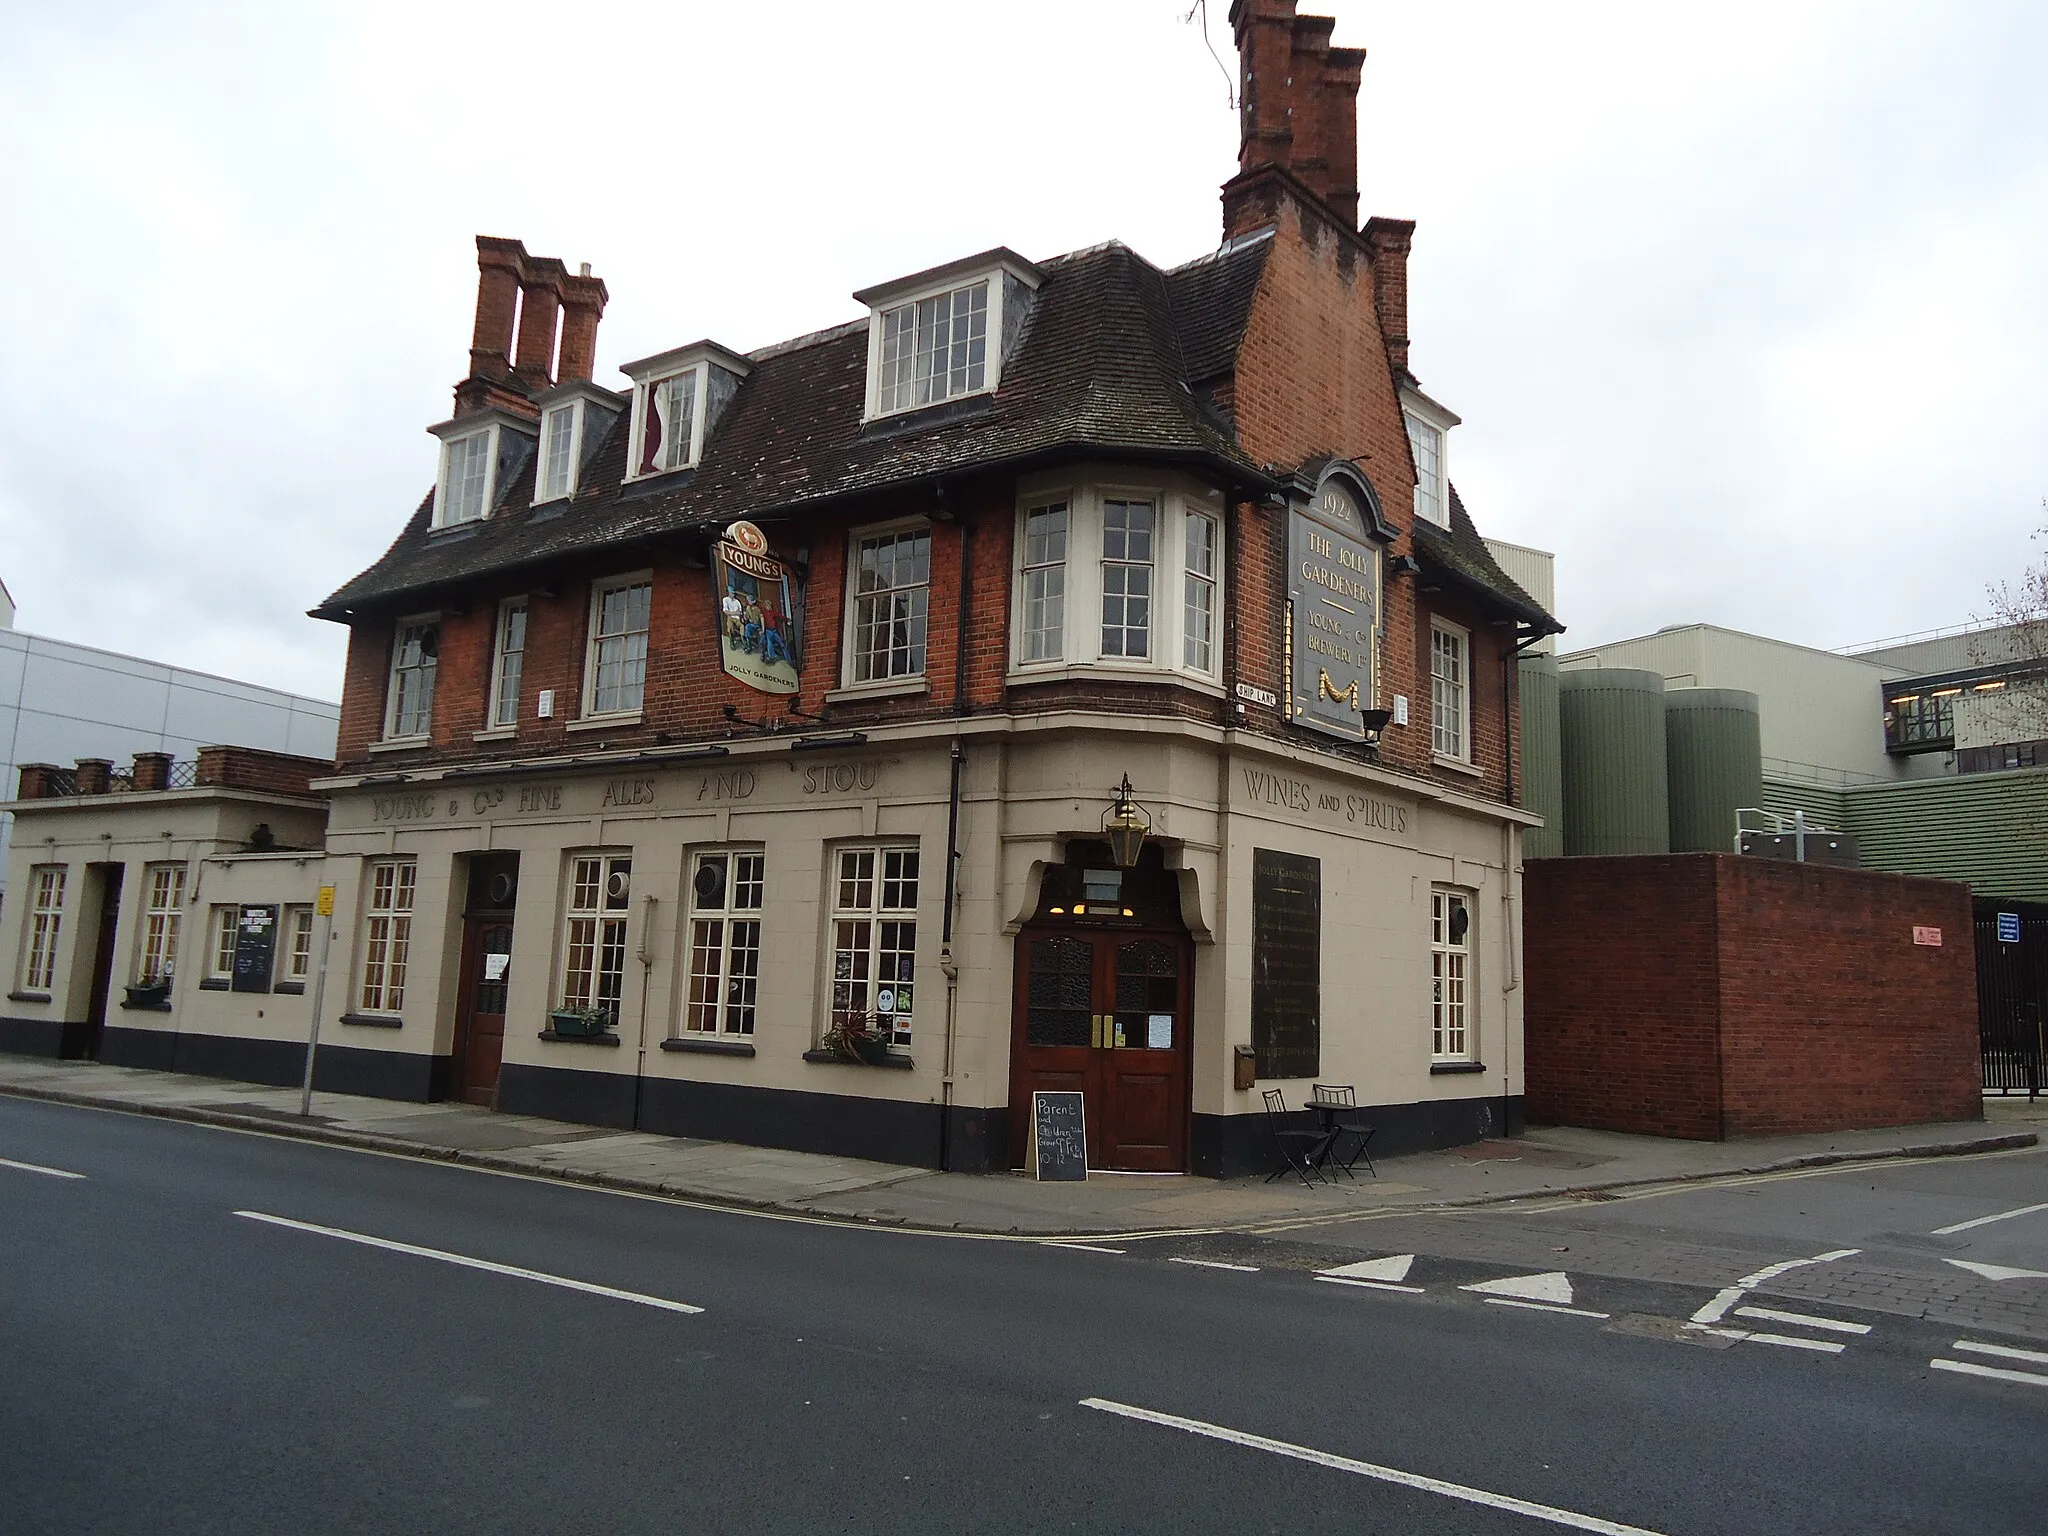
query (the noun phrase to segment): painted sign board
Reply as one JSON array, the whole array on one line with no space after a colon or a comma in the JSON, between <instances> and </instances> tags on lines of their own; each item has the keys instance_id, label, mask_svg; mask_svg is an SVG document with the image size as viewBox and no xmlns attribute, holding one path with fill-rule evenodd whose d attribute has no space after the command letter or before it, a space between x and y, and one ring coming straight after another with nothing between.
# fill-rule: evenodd
<instances>
[{"instance_id":1,"label":"painted sign board","mask_svg":"<svg viewBox=\"0 0 2048 1536\"><path fill-rule=\"evenodd\" d=\"M2019 943L2021 939L2021 918L2018 912L1999 912L1996 916L1997 938L2000 943Z\"/></svg>"},{"instance_id":2,"label":"painted sign board","mask_svg":"<svg viewBox=\"0 0 2048 1536\"><path fill-rule=\"evenodd\" d=\"M728 675L761 693L794 696L799 690L801 584L793 567L768 551L766 538L751 523L737 522L712 547L712 563L717 605L716 618L721 667Z\"/></svg>"},{"instance_id":3,"label":"painted sign board","mask_svg":"<svg viewBox=\"0 0 2048 1536\"><path fill-rule=\"evenodd\" d=\"M1033 1093L1030 1161L1038 1181L1075 1181L1087 1178L1084 1095L1079 1091L1039 1091Z\"/></svg>"},{"instance_id":4,"label":"painted sign board","mask_svg":"<svg viewBox=\"0 0 2048 1536\"><path fill-rule=\"evenodd\" d=\"M278 908L273 905L245 905L239 909L235 942L231 990L237 992L268 992L271 986L275 954Z\"/></svg>"},{"instance_id":5,"label":"painted sign board","mask_svg":"<svg viewBox=\"0 0 2048 1536\"><path fill-rule=\"evenodd\" d=\"M1941 947L1943 942L1943 935L1941 927L1916 925L1913 928L1913 941L1916 946Z\"/></svg>"},{"instance_id":6,"label":"painted sign board","mask_svg":"<svg viewBox=\"0 0 2048 1536\"><path fill-rule=\"evenodd\" d=\"M1364 736L1362 712L1377 707L1377 669L1382 598L1381 550L1369 537L1364 508L1349 488L1335 480L1326 482L1310 506L1291 510L1288 525L1288 582L1291 642L1288 716L1294 723L1354 741Z\"/></svg>"}]
</instances>

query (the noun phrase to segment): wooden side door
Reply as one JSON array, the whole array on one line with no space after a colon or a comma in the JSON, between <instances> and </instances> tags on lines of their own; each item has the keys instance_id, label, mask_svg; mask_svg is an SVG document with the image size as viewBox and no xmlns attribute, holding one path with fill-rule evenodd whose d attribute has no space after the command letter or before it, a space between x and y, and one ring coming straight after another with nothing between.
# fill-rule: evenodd
<instances>
[{"instance_id":1,"label":"wooden side door","mask_svg":"<svg viewBox=\"0 0 2048 1536\"><path fill-rule=\"evenodd\" d=\"M466 1103L495 1108L502 1054L513 925L508 919L470 918L465 921L461 984L458 995L458 1017L453 1066L457 1096Z\"/></svg>"}]
</instances>

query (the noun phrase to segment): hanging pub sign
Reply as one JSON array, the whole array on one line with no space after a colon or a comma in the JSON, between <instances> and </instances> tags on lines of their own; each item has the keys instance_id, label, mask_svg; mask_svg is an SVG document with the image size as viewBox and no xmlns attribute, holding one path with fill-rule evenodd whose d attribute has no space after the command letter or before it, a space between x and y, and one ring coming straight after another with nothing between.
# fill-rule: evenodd
<instances>
[{"instance_id":1,"label":"hanging pub sign","mask_svg":"<svg viewBox=\"0 0 2048 1536\"><path fill-rule=\"evenodd\" d=\"M1377 668L1382 589L1381 547L1370 537L1380 519L1343 480L1332 478L1323 482L1311 504L1290 509L1288 531L1288 583L1291 652L1288 717L1295 723L1355 741L1366 735L1361 712L1377 708Z\"/></svg>"},{"instance_id":2,"label":"hanging pub sign","mask_svg":"<svg viewBox=\"0 0 2048 1536\"><path fill-rule=\"evenodd\" d=\"M792 696L799 691L801 583L791 565L770 553L766 537L752 522L736 521L711 546L721 666L728 675L759 692Z\"/></svg>"}]
</instances>

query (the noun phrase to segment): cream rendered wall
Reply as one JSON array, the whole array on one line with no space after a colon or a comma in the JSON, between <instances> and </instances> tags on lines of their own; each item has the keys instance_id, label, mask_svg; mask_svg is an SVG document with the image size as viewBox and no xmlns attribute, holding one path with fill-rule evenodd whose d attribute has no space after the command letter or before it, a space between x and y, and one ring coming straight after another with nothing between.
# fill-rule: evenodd
<instances>
[{"instance_id":1,"label":"cream rendered wall","mask_svg":"<svg viewBox=\"0 0 2048 1536\"><path fill-rule=\"evenodd\" d=\"M1756 692L1761 702L1761 737L1767 772L1772 771L1772 761L1818 767L1872 781L1939 775L1943 768L1942 754L1892 759L1884 749L1882 690L1884 680L1905 675L1900 668L1707 625L1688 625L1561 655L1560 668L1607 667L1640 668L1660 673L1670 685L1733 688Z\"/></svg>"}]
</instances>

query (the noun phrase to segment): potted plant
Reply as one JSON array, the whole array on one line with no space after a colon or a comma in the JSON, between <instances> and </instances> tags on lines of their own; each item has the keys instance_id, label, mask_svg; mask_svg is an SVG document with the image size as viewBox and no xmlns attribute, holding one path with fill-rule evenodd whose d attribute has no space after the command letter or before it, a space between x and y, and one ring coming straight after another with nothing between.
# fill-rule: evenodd
<instances>
[{"instance_id":1,"label":"potted plant","mask_svg":"<svg viewBox=\"0 0 2048 1536\"><path fill-rule=\"evenodd\" d=\"M152 973L125 987L126 1005L131 1008L156 1008L164 1004L168 999L173 980L169 973L156 974Z\"/></svg>"},{"instance_id":2,"label":"potted plant","mask_svg":"<svg viewBox=\"0 0 2048 1536\"><path fill-rule=\"evenodd\" d=\"M580 1007L565 1005L550 1011L551 1031L558 1036L594 1037L604 1034L616 1021L612 1010L599 1006Z\"/></svg>"},{"instance_id":3,"label":"potted plant","mask_svg":"<svg viewBox=\"0 0 2048 1536\"><path fill-rule=\"evenodd\" d=\"M873 1011L843 1010L835 1012L823 1042L824 1049L843 1060L872 1065L885 1065L890 1057L890 1024Z\"/></svg>"}]
</instances>

